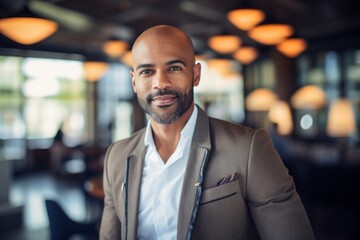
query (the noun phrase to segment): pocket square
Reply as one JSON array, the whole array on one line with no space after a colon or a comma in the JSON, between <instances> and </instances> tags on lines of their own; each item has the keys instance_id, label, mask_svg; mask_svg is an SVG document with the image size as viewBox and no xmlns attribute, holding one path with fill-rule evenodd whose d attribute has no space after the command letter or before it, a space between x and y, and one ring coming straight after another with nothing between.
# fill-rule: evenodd
<instances>
[{"instance_id":1,"label":"pocket square","mask_svg":"<svg viewBox=\"0 0 360 240\"><path fill-rule=\"evenodd\" d=\"M219 186L227 183L232 182L238 179L239 178L239 174L235 172L236 173L232 173L232 174L221 179L217 182L217 186Z\"/></svg>"}]
</instances>

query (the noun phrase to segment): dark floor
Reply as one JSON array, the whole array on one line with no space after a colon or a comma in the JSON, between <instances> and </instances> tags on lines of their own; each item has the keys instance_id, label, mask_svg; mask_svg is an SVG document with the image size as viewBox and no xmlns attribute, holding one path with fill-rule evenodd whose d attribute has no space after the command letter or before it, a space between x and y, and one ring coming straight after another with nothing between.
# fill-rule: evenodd
<instances>
[{"instance_id":1,"label":"dark floor","mask_svg":"<svg viewBox=\"0 0 360 240\"><path fill-rule=\"evenodd\" d=\"M49 198L56 199L72 219L80 221L87 221L99 215L99 209L94 211L93 206L89 208L89 204L86 199L81 187L81 178L72 176L66 176L56 177L47 171L21 175L14 180L10 196L13 203L24 203L23 227L12 229L0 230L0 240L46 240L50 239L49 223L45 206L44 199ZM309 204L305 200L305 204L316 235L316 240L351 240L359 239L360 218L359 213L359 208L333 201L324 201L321 197L321 189L315 191L320 195L319 201ZM329 182L329 189L339 189L334 183L334 179L326 178ZM313 191L312 195L316 195ZM354 185L359 184L354 182ZM90 213L89 209L93 210ZM328 200L329 198L324 196Z\"/></svg>"},{"instance_id":2,"label":"dark floor","mask_svg":"<svg viewBox=\"0 0 360 240\"><path fill-rule=\"evenodd\" d=\"M315 233L317 240L353 240L360 239L360 165L345 165L340 164L332 165L322 165L311 163L297 163L289 166L290 171L294 177L297 189L302 199Z\"/></svg>"},{"instance_id":3,"label":"dark floor","mask_svg":"<svg viewBox=\"0 0 360 240\"><path fill-rule=\"evenodd\" d=\"M50 239L49 223L44 200L48 198L57 200L69 216L74 220L82 222L94 217L94 212L87 211L87 204L84 193L81 187L81 178L78 176L64 176L56 177L51 173L44 171L45 172L40 172L23 175L14 179L10 194L11 203L24 205L23 218L23 226L18 228L12 228L5 230L0 230L0 240L46 240Z\"/></svg>"}]
</instances>

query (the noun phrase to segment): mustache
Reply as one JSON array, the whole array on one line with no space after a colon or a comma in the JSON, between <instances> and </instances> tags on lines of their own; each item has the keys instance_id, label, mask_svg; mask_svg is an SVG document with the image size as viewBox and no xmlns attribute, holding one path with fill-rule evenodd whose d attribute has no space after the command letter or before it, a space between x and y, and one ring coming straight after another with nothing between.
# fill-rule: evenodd
<instances>
[{"instance_id":1,"label":"mustache","mask_svg":"<svg viewBox=\"0 0 360 240\"><path fill-rule=\"evenodd\" d=\"M156 97L157 96L169 95L173 95L177 97L178 98L182 98L183 96L183 94L179 91L168 89L161 89L155 92L149 93L146 98L146 102L149 103L153 100L152 99Z\"/></svg>"}]
</instances>

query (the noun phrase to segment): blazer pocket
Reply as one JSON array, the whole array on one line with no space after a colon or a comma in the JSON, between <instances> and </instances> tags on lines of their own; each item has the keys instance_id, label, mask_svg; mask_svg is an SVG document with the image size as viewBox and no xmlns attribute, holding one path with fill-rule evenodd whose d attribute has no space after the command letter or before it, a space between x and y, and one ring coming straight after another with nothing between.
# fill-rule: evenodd
<instances>
[{"instance_id":1,"label":"blazer pocket","mask_svg":"<svg viewBox=\"0 0 360 240\"><path fill-rule=\"evenodd\" d=\"M200 204L201 205L220 200L230 197L238 193L240 193L240 185L238 180L208 189L203 191L201 199Z\"/></svg>"}]
</instances>

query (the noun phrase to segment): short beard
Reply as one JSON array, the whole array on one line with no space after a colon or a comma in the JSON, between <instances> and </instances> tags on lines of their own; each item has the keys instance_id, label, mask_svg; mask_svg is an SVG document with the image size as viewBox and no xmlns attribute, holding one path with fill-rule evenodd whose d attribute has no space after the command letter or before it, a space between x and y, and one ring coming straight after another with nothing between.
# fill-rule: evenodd
<instances>
[{"instance_id":1,"label":"short beard","mask_svg":"<svg viewBox=\"0 0 360 240\"><path fill-rule=\"evenodd\" d=\"M166 89L162 89L154 93L150 93L144 100L137 96L139 103L141 107L145 112L147 114L156 122L160 124L164 124L167 125L173 123L183 115L191 106L193 102L194 95L192 87L187 93L183 93L179 91L172 90ZM168 113L160 114L153 109L151 105L152 104L152 100L155 96L164 95L169 95L167 94L176 96L177 102L177 106L175 111ZM162 107L166 109L166 106Z\"/></svg>"}]
</instances>

